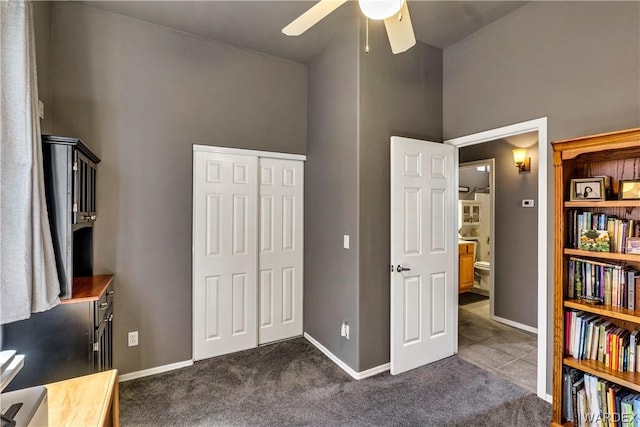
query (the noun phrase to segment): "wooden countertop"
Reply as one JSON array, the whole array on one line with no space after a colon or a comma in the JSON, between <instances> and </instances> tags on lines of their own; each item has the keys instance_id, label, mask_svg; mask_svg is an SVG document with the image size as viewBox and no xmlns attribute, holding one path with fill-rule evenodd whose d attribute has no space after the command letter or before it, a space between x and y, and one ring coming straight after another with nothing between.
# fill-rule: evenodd
<instances>
[{"instance_id":1,"label":"wooden countertop","mask_svg":"<svg viewBox=\"0 0 640 427\"><path fill-rule=\"evenodd\" d=\"M72 291L72 296L70 299L62 300L60 304L67 304L79 302L85 302L96 301L100 299L113 280L113 275L98 275L96 276L73 278Z\"/></svg>"},{"instance_id":2,"label":"wooden countertop","mask_svg":"<svg viewBox=\"0 0 640 427\"><path fill-rule=\"evenodd\" d=\"M45 385L48 395L48 421L50 426L97 426L101 427L107 425L119 426L119 404L117 370L114 369Z\"/></svg>"}]
</instances>

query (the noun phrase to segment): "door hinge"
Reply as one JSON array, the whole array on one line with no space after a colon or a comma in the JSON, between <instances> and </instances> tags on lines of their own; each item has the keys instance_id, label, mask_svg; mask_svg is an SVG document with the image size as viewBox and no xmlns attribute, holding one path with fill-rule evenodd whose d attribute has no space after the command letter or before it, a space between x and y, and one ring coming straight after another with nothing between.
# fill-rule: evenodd
<instances>
[{"instance_id":1,"label":"door hinge","mask_svg":"<svg viewBox=\"0 0 640 427\"><path fill-rule=\"evenodd\" d=\"M95 343L93 343L93 350L94 352L98 352L99 350L99 343L97 342Z\"/></svg>"},{"instance_id":2,"label":"door hinge","mask_svg":"<svg viewBox=\"0 0 640 427\"><path fill-rule=\"evenodd\" d=\"M73 165L72 169L74 170L72 171L76 171L78 170L78 166L77 162L74 162Z\"/></svg>"}]
</instances>

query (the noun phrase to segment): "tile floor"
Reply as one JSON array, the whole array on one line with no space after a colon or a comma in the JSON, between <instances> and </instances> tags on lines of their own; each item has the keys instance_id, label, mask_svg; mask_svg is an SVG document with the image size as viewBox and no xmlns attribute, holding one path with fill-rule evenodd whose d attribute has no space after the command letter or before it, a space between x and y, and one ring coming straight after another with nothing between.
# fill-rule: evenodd
<instances>
[{"instance_id":1,"label":"tile floor","mask_svg":"<svg viewBox=\"0 0 640 427\"><path fill-rule=\"evenodd\" d=\"M536 334L526 332L489 319L489 299L459 306L459 357L475 365L495 373L512 382L536 393L537 338Z\"/></svg>"}]
</instances>

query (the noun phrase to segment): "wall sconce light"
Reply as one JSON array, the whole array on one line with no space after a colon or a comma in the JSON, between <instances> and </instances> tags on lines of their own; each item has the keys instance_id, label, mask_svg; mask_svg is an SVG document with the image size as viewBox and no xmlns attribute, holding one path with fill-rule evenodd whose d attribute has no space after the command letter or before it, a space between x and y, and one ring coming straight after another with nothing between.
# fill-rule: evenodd
<instances>
[{"instance_id":1,"label":"wall sconce light","mask_svg":"<svg viewBox=\"0 0 640 427\"><path fill-rule=\"evenodd\" d=\"M519 173L530 172L530 168L531 158L527 156L527 149L513 149L513 155L515 164L516 162L516 166L519 170Z\"/></svg>"}]
</instances>

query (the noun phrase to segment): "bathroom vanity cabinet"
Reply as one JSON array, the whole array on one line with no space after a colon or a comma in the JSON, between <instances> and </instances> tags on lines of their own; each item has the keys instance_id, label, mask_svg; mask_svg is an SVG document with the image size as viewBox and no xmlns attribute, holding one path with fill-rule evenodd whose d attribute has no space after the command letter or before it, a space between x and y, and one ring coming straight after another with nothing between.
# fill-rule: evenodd
<instances>
[{"instance_id":1,"label":"bathroom vanity cabinet","mask_svg":"<svg viewBox=\"0 0 640 427\"><path fill-rule=\"evenodd\" d=\"M459 291L460 293L468 291L473 287L474 281L474 243L459 243Z\"/></svg>"}]
</instances>

